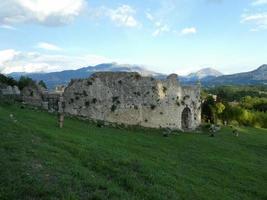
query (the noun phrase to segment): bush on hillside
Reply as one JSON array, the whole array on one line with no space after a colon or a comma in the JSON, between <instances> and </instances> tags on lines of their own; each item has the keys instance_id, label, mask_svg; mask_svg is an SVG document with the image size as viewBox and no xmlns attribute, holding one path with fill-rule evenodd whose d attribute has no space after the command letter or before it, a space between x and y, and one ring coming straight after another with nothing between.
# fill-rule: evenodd
<instances>
[{"instance_id":1,"label":"bush on hillside","mask_svg":"<svg viewBox=\"0 0 267 200\"><path fill-rule=\"evenodd\" d=\"M0 83L7 85L13 86L18 85L17 81L11 77L6 76L2 74L0 74Z\"/></svg>"},{"instance_id":2,"label":"bush on hillside","mask_svg":"<svg viewBox=\"0 0 267 200\"><path fill-rule=\"evenodd\" d=\"M29 77L21 76L18 82L18 86L20 90L21 90L26 87L28 86L35 85L36 85L35 81L34 81L30 78Z\"/></svg>"}]
</instances>

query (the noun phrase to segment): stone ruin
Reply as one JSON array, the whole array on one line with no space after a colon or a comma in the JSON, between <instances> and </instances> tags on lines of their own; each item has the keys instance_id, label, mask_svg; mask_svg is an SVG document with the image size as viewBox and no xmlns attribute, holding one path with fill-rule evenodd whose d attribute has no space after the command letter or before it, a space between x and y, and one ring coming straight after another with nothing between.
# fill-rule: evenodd
<instances>
[{"instance_id":1,"label":"stone ruin","mask_svg":"<svg viewBox=\"0 0 267 200\"><path fill-rule=\"evenodd\" d=\"M178 80L177 75L173 74L162 80L158 80L151 77L143 77L139 74L134 72L97 72L87 79L82 79L72 80L63 92L49 92L37 84L24 88L21 92L21 99L26 104L42 108L51 112L55 112L59 113L59 122L63 124L64 117L63 113L68 115L77 116L96 121L101 121L114 124L135 125L152 128L164 128L184 130L194 130L201 124L201 112L200 85L188 86L182 86Z\"/></svg>"},{"instance_id":2,"label":"stone ruin","mask_svg":"<svg viewBox=\"0 0 267 200\"><path fill-rule=\"evenodd\" d=\"M10 86L2 85L0 88L0 94L4 96L9 95L20 95L20 91L18 87L16 86Z\"/></svg>"},{"instance_id":3,"label":"stone ruin","mask_svg":"<svg viewBox=\"0 0 267 200\"><path fill-rule=\"evenodd\" d=\"M167 128L183 130L194 130L201 124L201 112L200 85L190 86L181 86L175 74L168 76L166 80L157 80L151 77L143 77L139 74L134 72L99 72L94 74L89 79L84 79L72 80L63 93L64 103L65 101L64 113L90 119L103 121L117 124L132 125L154 128Z\"/></svg>"},{"instance_id":4,"label":"stone ruin","mask_svg":"<svg viewBox=\"0 0 267 200\"><path fill-rule=\"evenodd\" d=\"M62 94L54 92L49 92L44 88L39 85L35 85L28 86L24 88L21 92L21 94L22 102L29 105L42 108L49 111L50 112L58 112L59 109L58 104L60 97Z\"/></svg>"},{"instance_id":5,"label":"stone ruin","mask_svg":"<svg viewBox=\"0 0 267 200\"><path fill-rule=\"evenodd\" d=\"M20 100L20 93L21 95L19 88L17 86L13 86L2 84L0 84L0 99L1 101L10 102L16 101Z\"/></svg>"}]
</instances>

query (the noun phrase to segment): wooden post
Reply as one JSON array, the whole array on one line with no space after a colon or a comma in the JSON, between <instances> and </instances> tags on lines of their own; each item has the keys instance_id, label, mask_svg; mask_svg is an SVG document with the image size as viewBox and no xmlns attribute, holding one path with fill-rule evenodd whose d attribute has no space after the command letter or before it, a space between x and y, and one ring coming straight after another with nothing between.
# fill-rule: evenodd
<instances>
[{"instance_id":1,"label":"wooden post","mask_svg":"<svg viewBox=\"0 0 267 200\"><path fill-rule=\"evenodd\" d=\"M64 114L62 113L58 113L58 118L59 128L63 128L64 122Z\"/></svg>"},{"instance_id":2,"label":"wooden post","mask_svg":"<svg viewBox=\"0 0 267 200\"><path fill-rule=\"evenodd\" d=\"M63 103L63 99L62 94L59 98L58 105L58 120L59 128L63 128L64 124L64 114Z\"/></svg>"}]
</instances>

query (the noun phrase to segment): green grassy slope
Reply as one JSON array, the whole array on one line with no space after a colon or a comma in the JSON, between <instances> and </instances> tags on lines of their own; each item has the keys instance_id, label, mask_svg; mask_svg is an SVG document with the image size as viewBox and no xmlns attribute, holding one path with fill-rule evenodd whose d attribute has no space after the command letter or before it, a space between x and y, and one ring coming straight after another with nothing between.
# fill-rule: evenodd
<instances>
[{"instance_id":1,"label":"green grassy slope","mask_svg":"<svg viewBox=\"0 0 267 200\"><path fill-rule=\"evenodd\" d=\"M225 129L213 138L204 133L200 134L182 134L164 138L159 131L135 130L121 130L109 128L99 128L89 123L73 119L65 119L65 128L59 129L56 125L56 117L47 113L26 109L22 109L18 106L0 106L0 199L206 199L267 199L267 130L250 128L242 129L239 137L234 137L229 129ZM17 122L9 117L12 112Z\"/></svg>"}]
</instances>

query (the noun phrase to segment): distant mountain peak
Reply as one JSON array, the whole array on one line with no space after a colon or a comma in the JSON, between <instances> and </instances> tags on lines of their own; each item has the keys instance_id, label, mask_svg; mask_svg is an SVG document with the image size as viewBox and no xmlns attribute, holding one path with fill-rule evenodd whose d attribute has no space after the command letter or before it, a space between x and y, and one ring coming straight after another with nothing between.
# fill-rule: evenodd
<instances>
[{"instance_id":1,"label":"distant mountain peak","mask_svg":"<svg viewBox=\"0 0 267 200\"><path fill-rule=\"evenodd\" d=\"M222 73L217 70L216 70L212 68L202 68L204 69L200 69L199 71L192 73L191 72L188 76L188 78L201 79L208 77L218 77L223 75Z\"/></svg>"},{"instance_id":2,"label":"distant mountain peak","mask_svg":"<svg viewBox=\"0 0 267 200\"><path fill-rule=\"evenodd\" d=\"M258 71L267 71L267 64L265 64L261 65L258 69L255 70Z\"/></svg>"},{"instance_id":3,"label":"distant mountain peak","mask_svg":"<svg viewBox=\"0 0 267 200\"><path fill-rule=\"evenodd\" d=\"M60 85L67 85L70 81L72 79L88 78L90 76L94 73L99 72L137 72L144 76L163 76L165 75L152 71L151 71L142 66L136 65L125 64L111 63L105 63L94 66L91 66L80 68L76 70L67 70L59 72L43 73L15 73L9 74L13 77L17 79L22 75L25 75L33 79L38 81L43 80L47 85L49 89L55 88L55 86Z\"/></svg>"}]
</instances>

